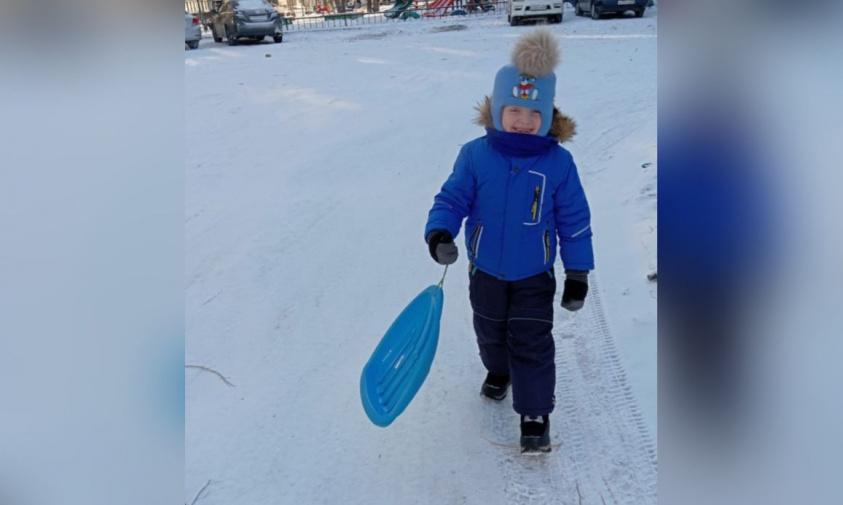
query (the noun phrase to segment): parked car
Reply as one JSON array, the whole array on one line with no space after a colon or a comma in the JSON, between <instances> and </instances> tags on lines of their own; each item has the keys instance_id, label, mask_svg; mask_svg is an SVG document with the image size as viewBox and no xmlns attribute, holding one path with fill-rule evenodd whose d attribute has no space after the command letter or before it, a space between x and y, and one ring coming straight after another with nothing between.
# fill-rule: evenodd
<instances>
[{"instance_id":1,"label":"parked car","mask_svg":"<svg viewBox=\"0 0 843 505\"><path fill-rule=\"evenodd\" d=\"M615 13L622 14L628 11L634 12L636 17L642 17L650 0L576 0L575 7L576 15L581 16L590 15L591 18L596 20L601 18L604 14L611 13Z\"/></svg>"},{"instance_id":2,"label":"parked car","mask_svg":"<svg viewBox=\"0 0 843 505\"><path fill-rule=\"evenodd\" d=\"M185 42L190 49L197 49L202 36L202 32L199 19L185 11Z\"/></svg>"},{"instance_id":3,"label":"parked car","mask_svg":"<svg viewBox=\"0 0 843 505\"><path fill-rule=\"evenodd\" d=\"M241 38L251 38L261 41L267 36L273 37L275 44L283 41L283 23L282 16L265 0L223 0L210 11L212 19L211 30L215 42L222 42L224 36L229 45L236 45Z\"/></svg>"},{"instance_id":4,"label":"parked car","mask_svg":"<svg viewBox=\"0 0 843 505\"><path fill-rule=\"evenodd\" d=\"M562 4L563 0L511 0L509 4L508 20L512 26L516 26L526 20L533 20L546 19L548 23L561 23L563 19L563 11Z\"/></svg>"}]
</instances>

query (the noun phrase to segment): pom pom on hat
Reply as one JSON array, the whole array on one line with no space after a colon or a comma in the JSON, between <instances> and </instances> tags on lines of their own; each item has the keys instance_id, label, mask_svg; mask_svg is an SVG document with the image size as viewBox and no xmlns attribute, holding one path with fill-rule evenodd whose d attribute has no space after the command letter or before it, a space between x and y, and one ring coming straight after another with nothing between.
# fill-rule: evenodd
<instances>
[{"instance_id":1,"label":"pom pom on hat","mask_svg":"<svg viewBox=\"0 0 843 505\"><path fill-rule=\"evenodd\" d=\"M514 66L521 72L536 77L544 77L553 73L561 58L559 45L551 32L545 29L537 29L520 37L511 53L511 60Z\"/></svg>"}]
</instances>

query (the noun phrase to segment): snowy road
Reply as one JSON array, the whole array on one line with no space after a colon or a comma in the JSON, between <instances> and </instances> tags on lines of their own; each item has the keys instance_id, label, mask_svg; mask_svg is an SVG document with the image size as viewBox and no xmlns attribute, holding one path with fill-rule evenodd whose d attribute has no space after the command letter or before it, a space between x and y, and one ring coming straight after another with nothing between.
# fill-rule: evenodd
<instances>
[{"instance_id":1,"label":"snowy road","mask_svg":"<svg viewBox=\"0 0 843 505\"><path fill-rule=\"evenodd\" d=\"M518 420L509 400L492 406L477 395L484 374L473 339L464 256L448 273L439 349L427 382L404 414L386 430L371 425L361 407L357 385L362 366L395 316L422 288L439 280L442 270L429 259L422 237L427 211L461 144L483 133L472 122L474 105L490 90L494 73L507 60L512 41L528 27L510 28L503 18L419 21L335 31L290 33L283 43L229 47L204 40L199 50L185 52L187 140L186 249L187 363L217 371L232 384L201 368L186 369L186 502L190 504L208 482L195 505L268 504L656 504L657 466L655 452L655 296L644 275L655 264L656 18L649 10L646 17L597 21L566 14L563 24L552 26L563 44L563 62L558 72L557 104L577 121L579 133L570 144L592 206L597 266L586 307L576 315L556 310L557 408L551 418L555 449L547 458L529 458L504 445L517 444Z\"/></svg>"},{"instance_id":2,"label":"snowy road","mask_svg":"<svg viewBox=\"0 0 843 505\"><path fill-rule=\"evenodd\" d=\"M556 313L555 334L557 345L557 413L552 424L554 452L545 457L522 457L517 450L518 420L510 414L511 400L504 406L485 401L488 421L485 435L493 445L502 449L498 457L498 465L505 484L505 503L516 504L596 503L646 505L657 503L657 455L627 380L605 313L596 275L591 282L593 295L582 311L572 315Z\"/></svg>"}]
</instances>

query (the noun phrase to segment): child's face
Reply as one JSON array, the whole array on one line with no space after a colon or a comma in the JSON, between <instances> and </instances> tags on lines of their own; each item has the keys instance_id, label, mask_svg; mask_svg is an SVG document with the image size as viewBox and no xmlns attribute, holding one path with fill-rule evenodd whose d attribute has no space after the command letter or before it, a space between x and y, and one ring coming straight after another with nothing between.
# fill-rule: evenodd
<instances>
[{"instance_id":1,"label":"child's face","mask_svg":"<svg viewBox=\"0 0 843 505\"><path fill-rule=\"evenodd\" d=\"M505 106L502 112L502 125L505 131L509 132L527 134L536 134L542 126L542 118L540 112L536 110L524 107L510 106Z\"/></svg>"}]
</instances>

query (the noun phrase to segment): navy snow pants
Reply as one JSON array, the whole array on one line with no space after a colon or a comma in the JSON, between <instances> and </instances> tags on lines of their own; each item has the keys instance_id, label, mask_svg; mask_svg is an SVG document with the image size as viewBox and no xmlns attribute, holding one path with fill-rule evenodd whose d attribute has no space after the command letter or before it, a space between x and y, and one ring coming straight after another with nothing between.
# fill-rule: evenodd
<instances>
[{"instance_id":1,"label":"navy snow pants","mask_svg":"<svg viewBox=\"0 0 843 505\"><path fill-rule=\"evenodd\" d=\"M488 371L497 375L510 375L513 398L513 408L518 414L535 416L550 414L554 406L555 374L555 346L552 334L554 298L556 290L556 280L552 269L529 278L517 281L504 281L472 267L470 273L470 301L474 312L473 321L482 361Z\"/></svg>"}]
</instances>

